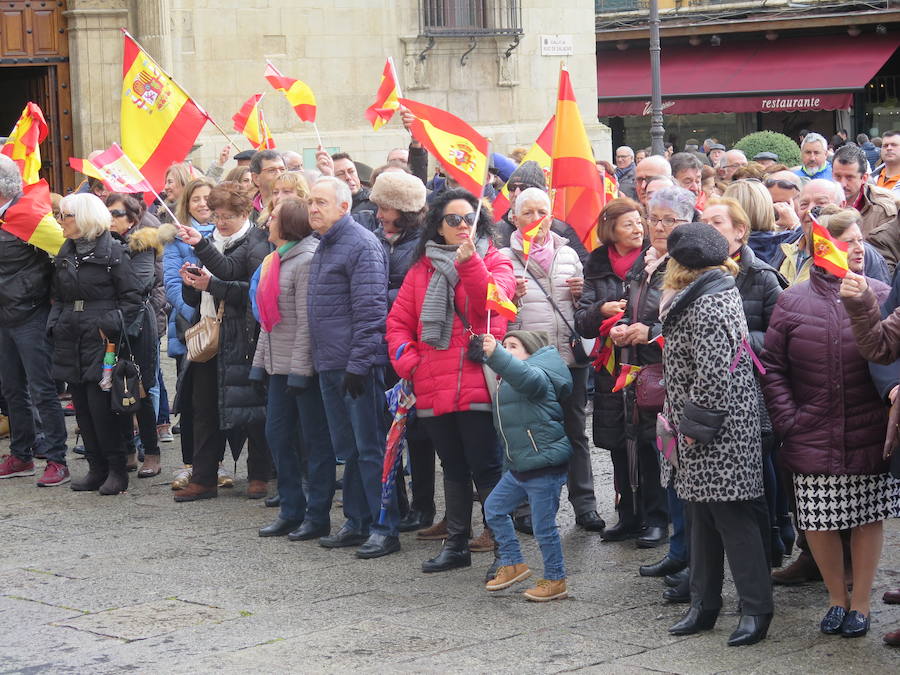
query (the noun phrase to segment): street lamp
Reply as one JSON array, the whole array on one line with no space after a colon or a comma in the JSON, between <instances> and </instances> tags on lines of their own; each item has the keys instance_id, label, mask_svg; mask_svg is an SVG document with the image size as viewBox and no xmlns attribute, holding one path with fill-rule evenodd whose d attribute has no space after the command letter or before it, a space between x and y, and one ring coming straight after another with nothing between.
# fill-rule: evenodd
<instances>
[{"instance_id":1,"label":"street lamp","mask_svg":"<svg viewBox=\"0 0 900 675\"><path fill-rule=\"evenodd\" d=\"M660 74L660 39L659 32L660 24L658 6L658 0L650 0L649 7L650 52L651 74L651 124L650 128L651 146L651 154L656 155L664 155L665 153Z\"/></svg>"}]
</instances>

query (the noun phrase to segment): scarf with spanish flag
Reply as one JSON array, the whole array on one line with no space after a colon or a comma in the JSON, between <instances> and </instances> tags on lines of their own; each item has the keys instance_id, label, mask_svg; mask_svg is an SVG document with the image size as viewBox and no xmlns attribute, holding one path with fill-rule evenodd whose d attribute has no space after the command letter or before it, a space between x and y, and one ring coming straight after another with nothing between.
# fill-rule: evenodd
<instances>
[{"instance_id":1,"label":"scarf with spanish flag","mask_svg":"<svg viewBox=\"0 0 900 675\"><path fill-rule=\"evenodd\" d=\"M299 241L289 241L265 257L262 263L260 273L260 279L257 289L257 301L260 323L265 332L270 332L282 319L278 306L278 301L280 294L280 272L281 258L296 245Z\"/></svg>"}]
</instances>

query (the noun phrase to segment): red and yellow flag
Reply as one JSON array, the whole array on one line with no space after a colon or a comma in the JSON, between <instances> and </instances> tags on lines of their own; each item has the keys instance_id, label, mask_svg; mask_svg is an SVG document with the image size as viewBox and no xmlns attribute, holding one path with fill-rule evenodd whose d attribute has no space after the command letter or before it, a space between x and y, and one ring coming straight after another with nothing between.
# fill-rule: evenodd
<instances>
[{"instance_id":1,"label":"red and yellow flag","mask_svg":"<svg viewBox=\"0 0 900 675\"><path fill-rule=\"evenodd\" d=\"M310 87L303 82L295 79L283 76L274 65L267 61L264 76L273 88L283 93L299 118L305 122L315 123L317 107L315 97Z\"/></svg>"},{"instance_id":2,"label":"red and yellow flag","mask_svg":"<svg viewBox=\"0 0 900 675\"><path fill-rule=\"evenodd\" d=\"M400 103L410 110L416 118L411 126L411 132L414 138L426 148L438 161L452 179L475 196L481 196L487 176L489 163L488 152L488 141L465 122L446 111L407 99L401 98Z\"/></svg>"},{"instance_id":3,"label":"red and yellow flag","mask_svg":"<svg viewBox=\"0 0 900 675\"><path fill-rule=\"evenodd\" d=\"M526 267L527 265L527 261L530 254L531 247L534 240L540 231L541 224L542 224L545 218L541 217L526 226L522 231L522 249L524 256Z\"/></svg>"},{"instance_id":4,"label":"red and yellow flag","mask_svg":"<svg viewBox=\"0 0 900 675\"><path fill-rule=\"evenodd\" d=\"M849 270L847 250L848 244L835 239L812 215L812 228L811 232L813 263L839 278L843 278Z\"/></svg>"},{"instance_id":5,"label":"red and yellow flag","mask_svg":"<svg viewBox=\"0 0 900 675\"><path fill-rule=\"evenodd\" d=\"M605 203L606 188L598 173L592 149L575 98L568 71L563 65L560 74L552 157L551 189L555 190L554 216L572 226L589 250L593 250L599 244L595 227L601 210Z\"/></svg>"},{"instance_id":6,"label":"red and yellow flag","mask_svg":"<svg viewBox=\"0 0 900 675\"><path fill-rule=\"evenodd\" d=\"M265 121L260 104L263 94L254 94L244 103L238 112L232 117L234 129L244 135L256 150L272 149L276 147L270 131Z\"/></svg>"},{"instance_id":7,"label":"red and yellow flag","mask_svg":"<svg viewBox=\"0 0 900 675\"><path fill-rule=\"evenodd\" d=\"M596 354L591 354L595 357L592 364L595 371L606 370L611 377L614 373L616 364L615 355L615 347L611 337L608 336L598 339L595 344ZM603 342L602 347L597 348L602 339Z\"/></svg>"},{"instance_id":8,"label":"red and yellow flag","mask_svg":"<svg viewBox=\"0 0 900 675\"><path fill-rule=\"evenodd\" d=\"M518 308L506 295L504 291L499 287L491 277L488 282L487 289L487 294L485 307L488 312L495 311L509 321L514 320L517 314Z\"/></svg>"},{"instance_id":9,"label":"red and yellow flag","mask_svg":"<svg viewBox=\"0 0 900 675\"><path fill-rule=\"evenodd\" d=\"M28 102L16 124L0 152L9 157L19 166L24 184L29 185L38 181L41 162L39 143L43 142L48 134L48 128L41 109L36 103Z\"/></svg>"},{"instance_id":10,"label":"red and yellow flag","mask_svg":"<svg viewBox=\"0 0 900 675\"><path fill-rule=\"evenodd\" d=\"M612 389L612 392L617 392L633 383L636 378L638 373L642 367L623 363L621 365L619 374Z\"/></svg>"},{"instance_id":11,"label":"red and yellow flag","mask_svg":"<svg viewBox=\"0 0 900 675\"><path fill-rule=\"evenodd\" d=\"M151 184L158 190L164 185L166 171L174 163L182 162L187 156L208 118L207 114L137 43L124 29L124 52L121 115L121 148Z\"/></svg>"},{"instance_id":12,"label":"red and yellow flag","mask_svg":"<svg viewBox=\"0 0 900 675\"><path fill-rule=\"evenodd\" d=\"M76 158L69 158L69 164L72 169L81 173L101 179L107 189L112 192L129 193L153 193L153 187L137 168L131 160L117 144L113 143L111 147L91 160Z\"/></svg>"},{"instance_id":13,"label":"red and yellow flag","mask_svg":"<svg viewBox=\"0 0 900 675\"><path fill-rule=\"evenodd\" d=\"M399 85L396 78L391 59L388 59L385 64L374 103L365 110L365 118L372 124L373 129L377 131L388 122L399 108Z\"/></svg>"},{"instance_id":14,"label":"red and yellow flag","mask_svg":"<svg viewBox=\"0 0 900 675\"><path fill-rule=\"evenodd\" d=\"M0 228L28 243L54 256L58 253L64 241L62 230L52 214L49 186L45 180L41 179L24 187L22 196L7 209L0 221Z\"/></svg>"},{"instance_id":15,"label":"red and yellow flag","mask_svg":"<svg viewBox=\"0 0 900 675\"><path fill-rule=\"evenodd\" d=\"M552 161L551 156L555 123L555 115L549 121L537 139L523 158L521 163L528 161L536 161L544 172L547 187L551 185L551 167ZM508 211L511 205L511 200L507 182L501 189L494 201L492 206L495 222L499 222Z\"/></svg>"}]
</instances>

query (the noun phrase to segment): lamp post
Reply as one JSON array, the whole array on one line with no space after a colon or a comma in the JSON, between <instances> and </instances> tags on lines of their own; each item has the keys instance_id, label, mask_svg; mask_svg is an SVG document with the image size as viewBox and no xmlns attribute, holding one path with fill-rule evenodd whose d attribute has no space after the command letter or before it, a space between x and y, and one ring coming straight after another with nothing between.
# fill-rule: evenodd
<instances>
[{"instance_id":1,"label":"lamp post","mask_svg":"<svg viewBox=\"0 0 900 675\"><path fill-rule=\"evenodd\" d=\"M651 124L650 128L651 146L652 155L664 155L665 151L660 74L660 41L659 30L660 24L658 6L658 0L650 0L649 5L650 56L651 74Z\"/></svg>"}]
</instances>

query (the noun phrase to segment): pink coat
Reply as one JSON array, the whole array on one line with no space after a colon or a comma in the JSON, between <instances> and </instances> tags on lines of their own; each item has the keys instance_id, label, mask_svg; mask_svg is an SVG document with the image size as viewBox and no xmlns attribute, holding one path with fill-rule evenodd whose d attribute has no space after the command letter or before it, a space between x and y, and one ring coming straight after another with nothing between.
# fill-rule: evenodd
<instances>
[{"instance_id":1,"label":"pink coat","mask_svg":"<svg viewBox=\"0 0 900 675\"><path fill-rule=\"evenodd\" d=\"M388 349L392 364L400 377L412 380L416 401L417 414L422 417L438 416L454 412L474 410L491 411L491 398L486 385L482 366L467 359L465 355L470 337L458 315L454 314L449 349L439 350L421 341L422 329L419 316L429 282L435 271L431 261L423 256L409 269L387 319L387 333ZM460 279L455 289L456 308L464 314L476 333L486 332L487 317L485 306L489 276L511 299L516 288L511 262L490 245L483 260L476 254L464 263L455 265ZM499 339L506 333L507 320L492 311L490 332Z\"/></svg>"}]
</instances>

